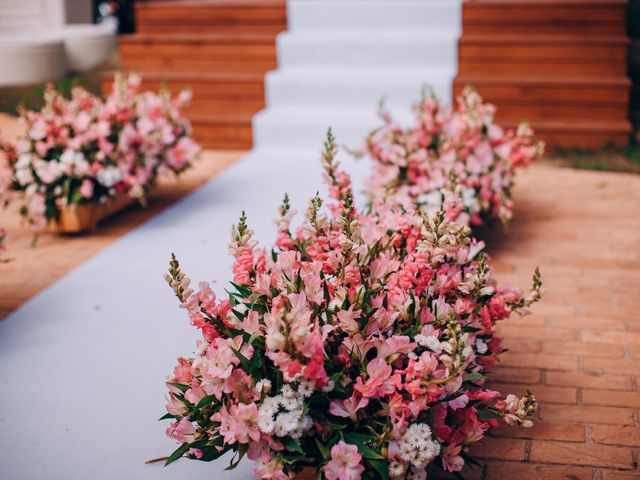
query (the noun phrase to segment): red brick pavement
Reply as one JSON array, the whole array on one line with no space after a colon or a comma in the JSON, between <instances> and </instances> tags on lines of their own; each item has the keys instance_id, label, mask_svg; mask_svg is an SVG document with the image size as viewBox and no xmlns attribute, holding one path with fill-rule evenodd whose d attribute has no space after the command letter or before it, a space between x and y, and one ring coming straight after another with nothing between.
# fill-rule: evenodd
<instances>
[{"instance_id":1,"label":"red brick pavement","mask_svg":"<svg viewBox=\"0 0 640 480\"><path fill-rule=\"evenodd\" d=\"M481 468L469 472L464 478L492 480L531 479L542 480L639 480L638 453L640 445L640 314L640 176L559 169L547 166L537 166L519 176L515 191L516 211L514 220L506 231L479 232L487 242L500 281L526 286L533 268L538 264L543 272L547 294L531 316L504 321L500 329L508 348L495 372L493 386L502 391L522 394L528 388L535 393L541 403L533 429L499 429L472 452L485 458Z\"/></svg>"}]
</instances>

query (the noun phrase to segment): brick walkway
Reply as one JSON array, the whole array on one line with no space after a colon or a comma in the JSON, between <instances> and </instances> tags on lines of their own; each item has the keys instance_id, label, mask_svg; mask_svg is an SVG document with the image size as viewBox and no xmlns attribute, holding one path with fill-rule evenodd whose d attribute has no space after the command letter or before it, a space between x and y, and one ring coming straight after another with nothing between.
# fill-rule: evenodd
<instances>
[{"instance_id":1,"label":"brick walkway","mask_svg":"<svg viewBox=\"0 0 640 480\"><path fill-rule=\"evenodd\" d=\"M527 287L534 267L540 265L548 294L534 309L534 316L506 321L501 329L509 349L495 374L495 386L503 392L522 393L529 387L541 402L535 428L496 431L472 453L486 457L481 468L466 473L464 478L490 480L628 480L640 478L637 462L640 443L640 396L638 383L640 360L640 239L640 176L560 169L542 165L520 174L515 194L517 205L515 219L507 231L480 232L487 242L500 281ZM102 225L96 235L77 237L43 236L36 250L29 249L30 233L20 229L16 215L0 211L0 224L8 227L12 236L6 256L15 258L9 263L0 265L0 318L116 239L219 172L240 156L241 152L208 152L203 162L180 182L163 185L148 210L133 208Z\"/></svg>"},{"instance_id":2,"label":"brick walkway","mask_svg":"<svg viewBox=\"0 0 640 480\"><path fill-rule=\"evenodd\" d=\"M510 352L505 353L495 376L495 387L504 392L523 393L529 387L541 402L536 426L531 429L511 429L495 432L475 453L488 457L482 469L471 474L469 478L500 480L523 479L548 480L639 480L638 451L640 444L640 371L640 184L640 176L571 170L537 166L519 176L515 195L517 203L515 220L507 232L497 231L484 235L500 281L526 286L534 266L539 264L544 277L547 294L540 304L534 306L534 315L505 321L501 329Z\"/></svg>"}]
</instances>

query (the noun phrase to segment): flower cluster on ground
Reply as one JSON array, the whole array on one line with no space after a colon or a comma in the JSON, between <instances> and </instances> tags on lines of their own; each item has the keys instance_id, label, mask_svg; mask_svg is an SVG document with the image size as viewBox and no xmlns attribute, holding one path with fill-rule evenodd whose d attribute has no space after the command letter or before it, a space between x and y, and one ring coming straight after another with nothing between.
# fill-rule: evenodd
<instances>
[{"instance_id":1,"label":"flower cluster on ground","mask_svg":"<svg viewBox=\"0 0 640 480\"><path fill-rule=\"evenodd\" d=\"M4 170L8 164L9 170L0 172L0 190L5 196L11 193L21 201L21 212L34 231L38 232L45 228L50 220L58 218L60 210L71 204L104 203L118 195L128 195L142 201L161 173L168 172L181 173L190 166L201 150L190 136L190 125L183 115L183 110L190 98L189 92L185 91L172 98L169 92L140 92L140 78L134 75L124 76L117 74L112 91L104 100L81 88L75 88L68 99L51 87L46 89L42 111L21 111L21 119L25 126L25 136L16 142L4 142L2 151Z\"/></svg>"},{"instance_id":2,"label":"flower cluster on ground","mask_svg":"<svg viewBox=\"0 0 640 480\"><path fill-rule=\"evenodd\" d=\"M516 168L527 166L542 155L545 145L534 138L532 129L524 122L515 129L503 129L494 121L495 107L485 102L473 88L467 86L457 98L453 108L444 107L432 92L424 92L421 101L414 105L415 124L406 128L396 123L389 113L382 111L384 126L369 133L365 146L358 152L372 158L375 167L366 187L373 202L388 201L399 202L405 206L417 204L422 208L435 209L444 206L448 218L468 225L477 225L487 221L508 221L512 218L513 205L511 191Z\"/></svg>"},{"instance_id":3,"label":"flower cluster on ground","mask_svg":"<svg viewBox=\"0 0 640 480\"><path fill-rule=\"evenodd\" d=\"M167 463L183 456L209 462L232 450L234 467L244 455L256 461L255 475L260 479L287 480L304 468L312 468L328 480L391 479L425 479L428 467L457 473L466 464L468 447L483 438L488 429L501 423L528 426L536 404L532 395L505 397L485 386L486 375L503 349L495 324L514 313L527 314L529 306L540 298L543 289L537 270L529 293L497 284L482 245L471 237L469 227L449 220L443 208L431 213L387 201L365 213L355 208L349 176L337 167L334 140L329 135L322 155L331 199L326 209L319 195L311 199L301 224L293 228L289 199L285 196L276 221L278 233L273 250L259 249L243 214L232 230L233 279L227 298L219 298L204 281L194 289L174 256L166 279L202 337L192 357L182 358L167 379L167 435L180 444Z\"/></svg>"}]
</instances>

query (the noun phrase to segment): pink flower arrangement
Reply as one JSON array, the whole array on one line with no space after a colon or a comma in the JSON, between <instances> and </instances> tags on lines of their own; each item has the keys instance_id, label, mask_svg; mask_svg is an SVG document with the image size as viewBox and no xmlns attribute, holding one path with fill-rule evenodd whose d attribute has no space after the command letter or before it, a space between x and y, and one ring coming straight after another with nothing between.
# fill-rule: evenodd
<instances>
[{"instance_id":1,"label":"pink flower arrangement","mask_svg":"<svg viewBox=\"0 0 640 480\"><path fill-rule=\"evenodd\" d=\"M467 87L457 98L454 108L443 108L433 93L425 92L421 101L414 106L415 124L407 128L399 126L387 112L382 112L383 126L369 134L365 145L358 153L367 155L373 159L374 169L367 185L368 194L373 202L388 201L436 210L443 205L448 218L467 225L478 225L484 222L498 220L506 222L512 218L513 204L511 193L515 169L529 165L543 154L544 144L533 137L533 130L524 122L516 129L505 130L494 122L495 107L484 102L474 89Z\"/></svg>"},{"instance_id":2,"label":"pink flower arrangement","mask_svg":"<svg viewBox=\"0 0 640 480\"><path fill-rule=\"evenodd\" d=\"M529 293L496 284L482 245L471 238L469 227L447 220L443 209L427 213L387 203L375 207L371 213L361 213L355 208L349 177L337 167L333 137L328 137L322 159L332 200L325 211L320 196L311 199L301 226L291 227L293 213L286 195L277 217L278 237L271 252L258 247L243 215L233 228L230 250L235 259L228 298L218 298L205 281L194 290L174 256L166 279L201 335L192 358L182 358L167 379L167 435L181 444L166 463L185 457L209 462L233 450L232 468L246 455L255 461L257 478L287 480L304 468L312 468L329 480L425 478L427 468L458 472L465 463L469 446L482 439L488 429L501 423L528 426L536 405L533 396L503 398L500 393L486 388L484 378L504 348L495 330L496 322L508 318L513 311L524 315L543 292L537 270Z\"/></svg>"},{"instance_id":3,"label":"pink flower arrangement","mask_svg":"<svg viewBox=\"0 0 640 480\"><path fill-rule=\"evenodd\" d=\"M190 136L190 124L181 114L191 95L186 91L174 98L167 92L160 93L140 92L140 78L134 75L124 76L116 75L113 90L104 101L83 89L75 87L69 100L50 87L46 90L44 107L40 112L21 111L21 118L26 128L26 135L15 144L4 143L4 158L9 161L10 185L0 184L2 191L11 190L20 194L23 215L34 231L40 232L51 219L57 219L60 209L70 204L103 203L120 194L125 194L143 201L146 194L155 183L158 175L165 172L181 173L190 166L201 150ZM7 178L3 173L7 166L0 165L0 182Z\"/></svg>"}]
</instances>

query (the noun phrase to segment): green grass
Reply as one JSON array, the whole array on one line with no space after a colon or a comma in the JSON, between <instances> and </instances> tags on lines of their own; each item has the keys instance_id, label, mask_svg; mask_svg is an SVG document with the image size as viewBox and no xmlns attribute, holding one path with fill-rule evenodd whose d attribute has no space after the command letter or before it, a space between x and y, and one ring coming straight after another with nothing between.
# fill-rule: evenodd
<instances>
[{"instance_id":1,"label":"green grass","mask_svg":"<svg viewBox=\"0 0 640 480\"><path fill-rule=\"evenodd\" d=\"M547 158L553 163L578 169L635 173L640 173L640 146L616 147L612 146L608 146L600 149L588 150L574 148L568 149L556 149L550 152Z\"/></svg>"},{"instance_id":2,"label":"green grass","mask_svg":"<svg viewBox=\"0 0 640 480\"><path fill-rule=\"evenodd\" d=\"M45 84L38 85L0 88L0 112L16 115L20 104L30 110L39 110L43 104L43 97L45 89ZM90 91L96 94L101 94L101 76L100 72L90 72L85 74L69 76L57 82L52 82L52 85L58 90L69 96L72 89L77 86L81 86Z\"/></svg>"}]
</instances>

